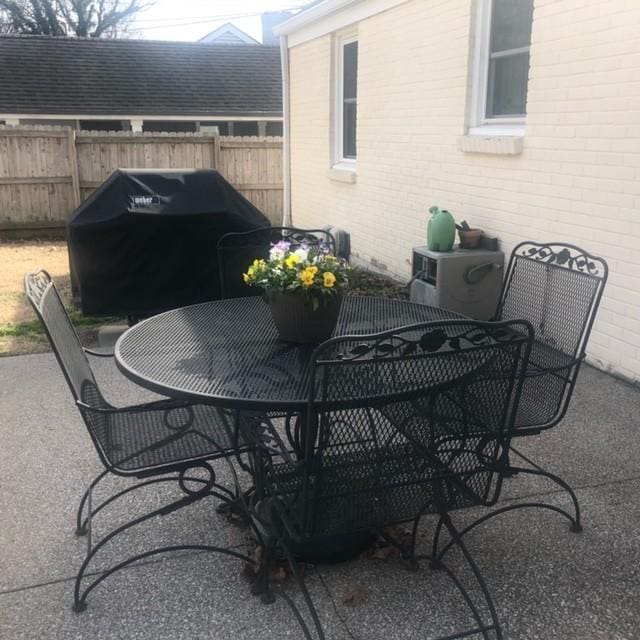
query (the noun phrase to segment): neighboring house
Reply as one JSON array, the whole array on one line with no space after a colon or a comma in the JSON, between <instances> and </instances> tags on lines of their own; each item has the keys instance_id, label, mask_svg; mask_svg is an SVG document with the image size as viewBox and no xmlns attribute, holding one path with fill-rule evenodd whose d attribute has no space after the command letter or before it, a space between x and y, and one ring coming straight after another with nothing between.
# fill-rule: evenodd
<instances>
[{"instance_id":1,"label":"neighboring house","mask_svg":"<svg viewBox=\"0 0 640 640\"><path fill-rule=\"evenodd\" d=\"M499 238L506 253L521 239L569 241L607 259L611 274L589 347L590 360L630 378L640 381L640 37L640 2L587 0L323 0L276 28L287 42L289 83L284 92L289 95L290 198L293 224L313 228L330 223L349 230L356 258L406 280L412 248L425 242L429 206L436 204Z\"/></svg>"},{"instance_id":2,"label":"neighboring house","mask_svg":"<svg viewBox=\"0 0 640 640\"><path fill-rule=\"evenodd\" d=\"M8 125L29 124L56 124L94 130L193 131L218 129L221 135L282 135L282 102L280 53L278 47L241 44L230 45L134 40L107 40L34 36L1 36L0 41L0 122Z\"/></svg>"},{"instance_id":3,"label":"neighboring house","mask_svg":"<svg viewBox=\"0 0 640 640\"><path fill-rule=\"evenodd\" d=\"M249 35L231 23L226 23L200 39L199 42L207 43L226 44L250 44L259 45L260 43ZM273 31L276 26L288 19L294 15L291 11L270 11L261 14L262 32L262 45L279 45L278 37L274 35Z\"/></svg>"},{"instance_id":4,"label":"neighboring house","mask_svg":"<svg viewBox=\"0 0 640 640\"><path fill-rule=\"evenodd\" d=\"M225 23L225 24L211 32L199 40L200 43L217 44L247 44L260 45L260 43L242 30L230 23Z\"/></svg>"}]
</instances>

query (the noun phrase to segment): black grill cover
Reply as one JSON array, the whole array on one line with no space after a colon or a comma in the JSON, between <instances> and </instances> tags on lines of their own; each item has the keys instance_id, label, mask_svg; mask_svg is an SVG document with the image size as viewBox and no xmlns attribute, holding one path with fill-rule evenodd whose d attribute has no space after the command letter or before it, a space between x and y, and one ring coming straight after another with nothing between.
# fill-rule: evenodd
<instances>
[{"instance_id":1,"label":"black grill cover","mask_svg":"<svg viewBox=\"0 0 640 640\"><path fill-rule=\"evenodd\" d=\"M116 170L72 215L68 225L68 239L72 284L80 296L82 313L94 315L119 315L142 316L177 307L220 298L220 292L216 253L216 243L220 236L231 231L245 231L270 225L269 220L253 205L233 188L218 172L211 170L132 170Z\"/></svg>"}]
</instances>

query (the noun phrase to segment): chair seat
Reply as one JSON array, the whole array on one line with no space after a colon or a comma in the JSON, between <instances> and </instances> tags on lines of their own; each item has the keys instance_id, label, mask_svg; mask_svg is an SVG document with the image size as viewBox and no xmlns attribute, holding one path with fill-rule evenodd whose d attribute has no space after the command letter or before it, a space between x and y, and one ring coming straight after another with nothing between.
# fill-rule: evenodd
<instances>
[{"instance_id":1,"label":"chair seat","mask_svg":"<svg viewBox=\"0 0 640 640\"><path fill-rule=\"evenodd\" d=\"M334 454L324 459L322 470L323 476L310 475L308 481L316 486L316 523L295 521L291 514L302 512L295 504L303 490L304 471L289 463L279 463L272 466L267 479L269 491L281 513L289 535L296 542L306 539L305 530L314 532L314 537L348 532L376 530L386 526L413 520L419 512L429 513L437 511L433 496L433 480L448 475L446 471L436 472L409 443L385 448L384 456L373 462L371 452L360 456L352 454ZM483 501L474 493L472 477L462 488L460 477L447 482L447 503L450 508L461 508L478 504ZM491 472L479 469L474 478Z\"/></svg>"},{"instance_id":2,"label":"chair seat","mask_svg":"<svg viewBox=\"0 0 640 640\"><path fill-rule=\"evenodd\" d=\"M201 404L177 407L168 405L158 408L158 403L153 403L148 406L136 407L134 411L121 410L103 413L91 411L87 415L90 431L107 464L117 472L130 475L160 468L174 469L194 461L224 457L247 448L240 434L236 440L233 431L233 416L214 406Z\"/></svg>"}]
</instances>

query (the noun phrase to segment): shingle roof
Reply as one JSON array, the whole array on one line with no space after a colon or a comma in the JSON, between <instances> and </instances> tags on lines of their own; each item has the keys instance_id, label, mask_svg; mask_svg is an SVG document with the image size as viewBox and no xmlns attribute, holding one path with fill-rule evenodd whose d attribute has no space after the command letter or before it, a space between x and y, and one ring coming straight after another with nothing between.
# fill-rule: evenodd
<instances>
[{"instance_id":1,"label":"shingle roof","mask_svg":"<svg viewBox=\"0 0 640 640\"><path fill-rule=\"evenodd\" d=\"M35 36L2 36L0 40L0 113L27 114L126 115L195 115L278 116L282 114L280 61L278 47L235 44L231 45L133 40L105 40Z\"/></svg>"}]
</instances>

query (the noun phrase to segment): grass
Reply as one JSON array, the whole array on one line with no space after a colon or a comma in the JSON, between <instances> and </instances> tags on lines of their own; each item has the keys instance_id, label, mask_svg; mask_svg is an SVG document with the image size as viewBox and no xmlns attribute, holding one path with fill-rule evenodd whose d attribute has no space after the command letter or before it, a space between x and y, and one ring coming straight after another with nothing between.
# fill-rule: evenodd
<instances>
[{"instance_id":1,"label":"grass","mask_svg":"<svg viewBox=\"0 0 640 640\"><path fill-rule=\"evenodd\" d=\"M0 355L13 355L40 352L49 350L48 340L41 324L36 317L23 292L23 279L25 273L43 267L50 273L56 283L64 304L84 344L95 346L99 326L114 320L110 318L98 318L85 316L73 306L71 292L67 249L65 241L39 240L28 240L0 241Z\"/></svg>"},{"instance_id":2,"label":"grass","mask_svg":"<svg viewBox=\"0 0 640 640\"><path fill-rule=\"evenodd\" d=\"M0 327L0 337L21 337L46 335L41 322L37 319L24 321L16 324L8 324ZM76 308L67 308L67 312L75 328L90 327L97 327L106 323L115 321L111 318L97 318L82 315Z\"/></svg>"}]
</instances>

